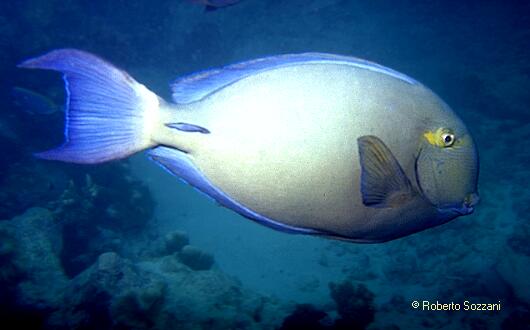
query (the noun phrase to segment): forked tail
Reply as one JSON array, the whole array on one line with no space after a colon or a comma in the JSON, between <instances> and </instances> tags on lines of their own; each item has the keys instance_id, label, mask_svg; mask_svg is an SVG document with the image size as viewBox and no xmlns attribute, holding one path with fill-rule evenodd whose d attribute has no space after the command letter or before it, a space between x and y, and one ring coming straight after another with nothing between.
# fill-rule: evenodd
<instances>
[{"instance_id":1,"label":"forked tail","mask_svg":"<svg viewBox=\"0 0 530 330\"><path fill-rule=\"evenodd\" d=\"M70 49L61 49L23 62L18 66L22 68L48 69L63 72L67 97L65 111L66 116L65 129L65 143L57 148L35 154L40 158L78 163L98 163L122 158L155 145L151 137L152 133L158 122L160 99L143 85L137 82L126 73L94 55L82 51Z\"/></svg>"}]
</instances>

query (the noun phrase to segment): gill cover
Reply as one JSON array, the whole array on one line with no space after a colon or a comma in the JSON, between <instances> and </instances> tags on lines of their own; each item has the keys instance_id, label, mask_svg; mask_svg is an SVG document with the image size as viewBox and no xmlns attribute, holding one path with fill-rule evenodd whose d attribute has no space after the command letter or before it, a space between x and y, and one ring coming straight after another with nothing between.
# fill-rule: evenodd
<instances>
[{"instance_id":1,"label":"gill cover","mask_svg":"<svg viewBox=\"0 0 530 330\"><path fill-rule=\"evenodd\" d=\"M478 171L478 153L474 143L470 135L466 133L460 137L456 136L454 144L447 146L433 140L433 135L429 132L424 135L425 139L416 160L416 175L417 183L423 195L434 205L439 208L446 208L459 207L465 203L469 195L476 193L477 189Z\"/></svg>"}]
</instances>

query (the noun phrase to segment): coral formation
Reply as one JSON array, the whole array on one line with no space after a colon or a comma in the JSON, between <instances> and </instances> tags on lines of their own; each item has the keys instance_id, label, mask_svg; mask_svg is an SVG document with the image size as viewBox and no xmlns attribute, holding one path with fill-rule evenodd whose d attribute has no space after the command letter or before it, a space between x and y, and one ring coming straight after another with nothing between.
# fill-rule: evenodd
<instances>
[{"instance_id":1,"label":"coral formation","mask_svg":"<svg viewBox=\"0 0 530 330\"><path fill-rule=\"evenodd\" d=\"M178 254L178 256L181 262L189 267L193 270L207 270L211 268L214 263L214 259L213 256L203 251L196 247L189 245L185 245L182 249Z\"/></svg>"},{"instance_id":2,"label":"coral formation","mask_svg":"<svg viewBox=\"0 0 530 330\"><path fill-rule=\"evenodd\" d=\"M281 330L293 330L297 329L316 330L321 330L330 329L320 322L328 315L326 313L317 309L313 306L309 304L301 304L296 306L296 309L289 316L285 318L280 329Z\"/></svg>"},{"instance_id":3,"label":"coral formation","mask_svg":"<svg viewBox=\"0 0 530 330\"><path fill-rule=\"evenodd\" d=\"M333 319L325 312L316 308L310 304L299 304L291 314L285 318L280 329L284 330L297 329L332 330L340 330L347 329L360 330L365 329L375 320L375 315L374 294L362 284L354 286L350 281L346 281L339 283L330 283L329 286L331 298L335 301L336 307L336 314L340 317Z\"/></svg>"},{"instance_id":4,"label":"coral formation","mask_svg":"<svg viewBox=\"0 0 530 330\"><path fill-rule=\"evenodd\" d=\"M368 290L366 286L362 284L355 286L350 281L345 281L340 283L330 283L329 286L331 292L331 296L336 303L338 314L342 317L335 322L335 327L338 329L365 329L369 324L373 322L375 317L374 294Z\"/></svg>"},{"instance_id":5,"label":"coral formation","mask_svg":"<svg viewBox=\"0 0 530 330\"><path fill-rule=\"evenodd\" d=\"M62 233L64 248L61 254L61 258L66 273L70 276L74 276L93 263L100 253L111 250L119 250L124 236L131 237L145 227L153 212L154 204L145 186L138 181L131 178L128 174L127 166L122 163L116 163L107 168L96 170L79 178L70 181L57 200L47 203L47 206L64 225ZM110 172L114 172L113 179L108 181L103 178Z\"/></svg>"},{"instance_id":6,"label":"coral formation","mask_svg":"<svg viewBox=\"0 0 530 330\"><path fill-rule=\"evenodd\" d=\"M328 0L300 1L242 1L238 6L207 13L185 1L131 2L28 0L0 2L0 75L0 104L0 287L0 320L24 329L205 328L273 329L307 321L304 326L329 329L351 321L356 305L369 304L369 295L352 283L363 283L378 296L371 304L377 313L369 329L527 329L529 324L530 222L528 175L530 129L528 111L528 1L397 2L393 3ZM182 74L265 55L316 50L357 56L384 64L417 78L438 93L466 122L480 149L481 167L479 190L482 199L473 215L410 237L372 247L278 234L241 223L215 208L195 211L203 206L175 182L138 170L145 182L133 178L130 166L138 160L120 161L101 166L76 166L34 159L31 153L62 144L64 113L38 117L16 109L10 102L9 91L15 86L27 87L52 98L55 103L63 104L65 95L59 76L46 72L25 72L15 67L22 60L54 48L67 46L90 50L116 63L169 100L166 83ZM411 309L411 301L421 298L446 302L467 299L483 302L503 301L502 311L492 313L423 313ZM149 186L160 189L157 215ZM285 303L246 290L250 287L281 298ZM332 282L335 299L331 302L326 286L318 284ZM215 267L211 263L202 251L215 251ZM179 186L163 204L169 186ZM237 274L241 282L221 272ZM191 242L201 251L185 248ZM366 308L367 323L373 310Z\"/></svg>"},{"instance_id":7,"label":"coral formation","mask_svg":"<svg viewBox=\"0 0 530 330\"><path fill-rule=\"evenodd\" d=\"M140 259L136 261L121 257L115 252L105 252L99 255L93 264L78 274L70 278L64 272L60 257L63 246L60 224L55 223L52 213L43 208L33 208L21 216L0 222L0 235L2 239L0 258L3 274L0 280L2 287L11 287L14 292L1 292L3 297L14 297L10 301L17 301L17 310L28 309L31 316L40 320L40 325L57 329L68 328L119 328L136 329L159 328L197 329L197 325L211 329L242 328L272 328L279 325L281 315L285 314L286 308L279 303L243 289L238 282L218 270L210 269L214 257L186 244L179 253L184 255L189 266L179 263L180 258L170 255ZM181 238L188 236L182 232L177 234ZM201 273L193 270L193 268L202 269Z\"/></svg>"},{"instance_id":8,"label":"coral formation","mask_svg":"<svg viewBox=\"0 0 530 330\"><path fill-rule=\"evenodd\" d=\"M174 231L170 233L168 233L165 237L165 253L170 254L176 253L181 251L183 247L189 244L189 239L188 234L182 231Z\"/></svg>"},{"instance_id":9,"label":"coral formation","mask_svg":"<svg viewBox=\"0 0 530 330\"><path fill-rule=\"evenodd\" d=\"M2 301L2 306L7 302L17 301L18 308L12 305L0 307L22 311L28 311L37 318L50 311L61 307L61 300L67 283L67 279L62 269L58 254L62 247L62 242L60 226L56 225L55 220L48 210L40 208L32 208L22 215L9 220L0 221L0 233L2 233L3 249L4 253L0 261L2 272L1 287L6 290L1 294L12 299Z\"/></svg>"}]
</instances>

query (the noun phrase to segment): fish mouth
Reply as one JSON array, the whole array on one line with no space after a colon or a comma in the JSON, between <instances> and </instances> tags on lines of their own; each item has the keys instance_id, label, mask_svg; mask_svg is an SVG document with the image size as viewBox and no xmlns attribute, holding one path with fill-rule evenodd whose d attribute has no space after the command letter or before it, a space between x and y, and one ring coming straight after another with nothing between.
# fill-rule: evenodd
<instances>
[{"instance_id":1,"label":"fish mouth","mask_svg":"<svg viewBox=\"0 0 530 330\"><path fill-rule=\"evenodd\" d=\"M478 193L469 193L464 199L463 203L459 205L450 205L444 206L437 208L441 211L447 212L447 211L458 214L459 216L468 215L473 213L476 205L479 203L480 199Z\"/></svg>"},{"instance_id":2,"label":"fish mouth","mask_svg":"<svg viewBox=\"0 0 530 330\"><path fill-rule=\"evenodd\" d=\"M467 195L464 200L464 206L470 207L472 208L477 205L480 201L480 197L479 197L478 193L471 193Z\"/></svg>"},{"instance_id":3,"label":"fish mouth","mask_svg":"<svg viewBox=\"0 0 530 330\"><path fill-rule=\"evenodd\" d=\"M456 213L461 216L463 216L471 214L474 212L474 208L472 207L464 207L460 208L454 208L450 210Z\"/></svg>"},{"instance_id":4,"label":"fish mouth","mask_svg":"<svg viewBox=\"0 0 530 330\"><path fill-rule=\"evenodd\" d=\"M456 214L456 216L463 216L468 215L474 212L474 208L465 206L453 207L448 206L446 207L438 207L437 210L441 213L445 214L449 213L452 214Z\"/></svg>"}]
</instances>

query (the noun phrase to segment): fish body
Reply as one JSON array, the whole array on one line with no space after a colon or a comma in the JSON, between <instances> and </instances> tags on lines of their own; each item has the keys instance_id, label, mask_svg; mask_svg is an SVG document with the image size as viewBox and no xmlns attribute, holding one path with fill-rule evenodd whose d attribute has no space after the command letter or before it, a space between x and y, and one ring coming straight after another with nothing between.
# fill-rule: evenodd
<instances>
[{"instance_id":1,"label":"fish body","mask_svg":"<svg viewBox=\"0 0 530 330\"><path fill-rule=\"evenodd\" d=\"M246 217L271 227L289 232L311 234L359 242L381 242L404 236L448 221L458 216L471 213L477 201L478 157L473 141L465 126L449 107L429 89L406 75L373 63L349 57L316 53L284 55L245 62L180 78L172 85L173 103L165 102L126 74L93 55L73 50L60 50L23 63L22 67L55 69L65 73L65 78L80 77L81 86L69 86L71 90L90 91L103 73L112 77L106 89L120 92L124 99L112 98L106 107L119 110L111 117L122 116L122 120L109 120L104 112L98 120L109 126L85 133L86 124L73 129L62 147L38 154L43 158L83 163L96 163L124 157L148 148L150 157L166 169L222 204ZM67 117L75 117L81 122L94 119L83 114L101 105L92 95L80 95L83 100L70 98ZM115 142L105 134L105 130L122 131Z\"/></svg>"}]
</instances>

